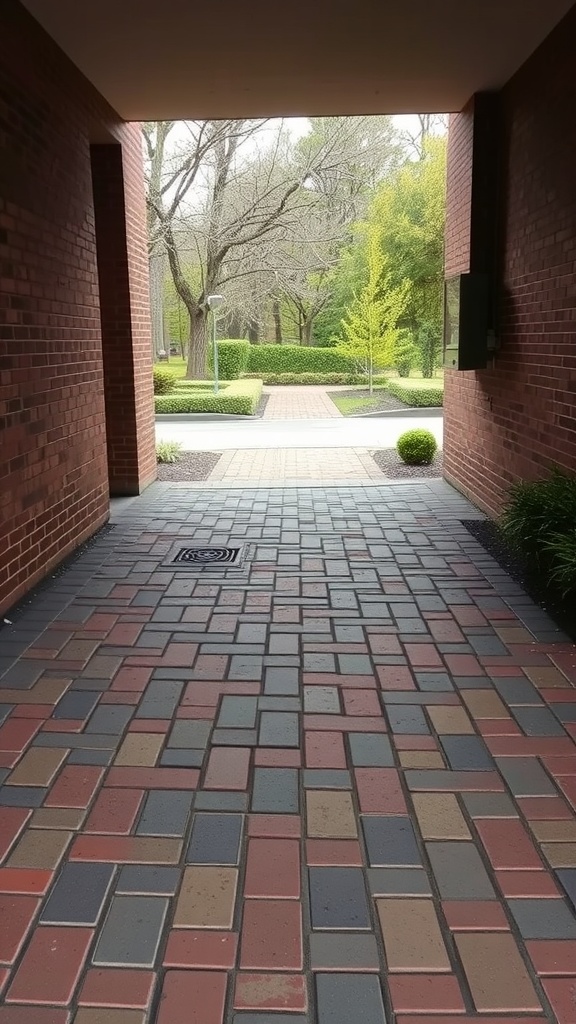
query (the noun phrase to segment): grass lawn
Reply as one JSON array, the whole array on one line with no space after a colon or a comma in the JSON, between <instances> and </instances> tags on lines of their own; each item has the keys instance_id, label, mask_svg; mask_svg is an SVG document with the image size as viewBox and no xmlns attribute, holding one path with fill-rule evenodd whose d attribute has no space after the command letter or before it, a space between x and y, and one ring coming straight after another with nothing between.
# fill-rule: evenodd
<instances>
[{"instance_id":1,"label":"grass lawn","mask_svg":"<svg viewBox=\"0 0 576 1024\"><path fill-rule=\"evenodd\" d=\"M339 410L345 416L349 416L378 410L382 404L379 396L367 397L363 396L353 397L336 393L331 393L330 398Z\"/></svg>"}]
</instances>

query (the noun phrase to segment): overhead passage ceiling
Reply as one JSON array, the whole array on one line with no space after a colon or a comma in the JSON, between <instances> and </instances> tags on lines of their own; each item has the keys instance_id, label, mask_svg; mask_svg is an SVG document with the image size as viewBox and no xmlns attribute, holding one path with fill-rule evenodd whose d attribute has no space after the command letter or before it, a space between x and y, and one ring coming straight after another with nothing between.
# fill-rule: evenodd
<instances>
[{"instance_id":1,"label":"overhead passage ceiling","mask_svg":"<svg viewBox=\"0 0 576 1024\"><path fill-rule=\"evenodd\" d=\"M475 91L502 87L573 5L573 0L293 0L281 4L274 0L35 0L23 0L26 7L125 120L320 114L439 112L459 110Z\"/></svg>"}]
</instances>

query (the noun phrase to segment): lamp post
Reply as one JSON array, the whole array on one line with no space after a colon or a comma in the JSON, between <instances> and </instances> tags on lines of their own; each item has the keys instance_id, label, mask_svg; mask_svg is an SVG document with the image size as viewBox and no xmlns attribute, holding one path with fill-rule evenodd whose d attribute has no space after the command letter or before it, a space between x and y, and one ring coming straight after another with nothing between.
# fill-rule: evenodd
<instances>
[{"instance_id":1,"label":"lamp post","mask_svg":"<svg viewBox=\"0 0 576 1024\"><path fill-rule=\"evenodd\" d=\"M218 355L217 343L216 322L216 309L224 303L224 296L217 294L207 296L207 304L212 314L212 332L213 354L214 376L214 393L218 395L219 387L219 378Z\"/></svg>"}]
</instances>

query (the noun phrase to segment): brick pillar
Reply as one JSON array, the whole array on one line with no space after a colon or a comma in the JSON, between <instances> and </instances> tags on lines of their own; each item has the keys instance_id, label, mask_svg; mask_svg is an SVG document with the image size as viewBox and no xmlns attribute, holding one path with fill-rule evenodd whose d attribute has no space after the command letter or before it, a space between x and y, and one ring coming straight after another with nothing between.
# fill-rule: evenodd
<instances>
[{"instance_id":1,"label":"brick pillar","mask_svg":"<svg viewBox=\"0 0 576 1024\"><path fill-rule=\"evenodd\" d=\"M91 150L103 355L109 482L111 495L139 494L156 476L146 224L141 133L138 124L123 125L121 144L93 145Z\"/></svg>"}]
</instances>

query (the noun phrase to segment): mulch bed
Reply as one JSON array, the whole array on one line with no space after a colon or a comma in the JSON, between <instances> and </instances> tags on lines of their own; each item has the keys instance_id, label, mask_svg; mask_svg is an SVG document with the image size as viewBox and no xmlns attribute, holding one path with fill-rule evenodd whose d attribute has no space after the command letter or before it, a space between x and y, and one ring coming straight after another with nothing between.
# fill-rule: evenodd
<instances>
[{"instance_id":1,"label":"mulch bed","mask_svg":"<svg viewBox=\"0 0 576 1024\"><path fill-rule=\"evenodd\" d=\"M442 453L439 451L430 465L412 466L402 462L395 449L385 449L370 453L376 464L387 478L392 479L421 478L436 478L442 476Z\"/></svg>"},{"instance_id":2,"label":"mulch bed","mask_svg":"<svg viewBox=\"0 0 576 1024\"><path fill-rule=\"evenodd\" d=\"M162 463L158 465L158 481L167 482L203 481L207 479L221 457L222 452L186 452L174 463Z\"/></svg>"},{"instance_id":3,"label":"mulch bed","mask_svg":"<svg viewBox=\"0 0 576 1024\"><path fill-rule=\"evenodd\" d=\"M374 407L367 411L372 412L402 410L407 408L406 404L390 394L384 389L376 389L371 396L367 389L355 389L347 391L342 391L334 392L334 397L368 398L374 401ZM360 412L352 415L364 415ZM332 397L329 391L329 397Z\"/></svg>"},{"instance_id":4,"label":"mulch bed","mask_svg":"<svg viewBox=\"0 0 576 1024\"><path fill-rule=\"evenodd\" d=\"M464 520L463 524L485 550L512 579L521 586L537 605L547 612L559 627L569 636L572 641L576 643L576 597L561 598L557 593L551 591L544 585L542 576L531 573L527 565L506 543L496 523L492 520Z\"/></svg>"}]
</instances>

